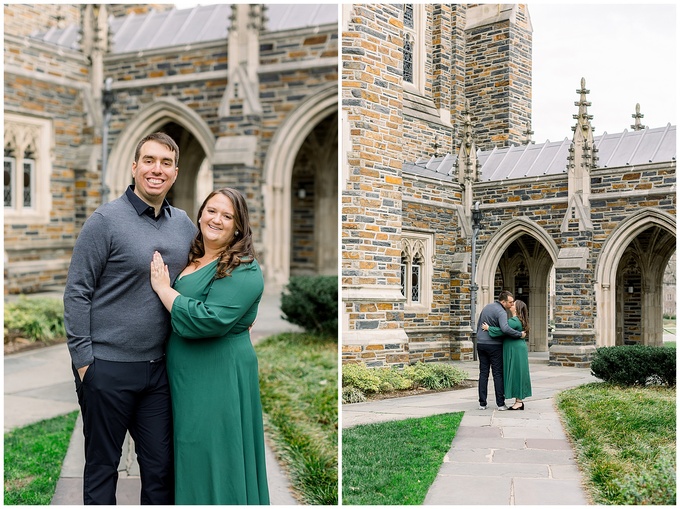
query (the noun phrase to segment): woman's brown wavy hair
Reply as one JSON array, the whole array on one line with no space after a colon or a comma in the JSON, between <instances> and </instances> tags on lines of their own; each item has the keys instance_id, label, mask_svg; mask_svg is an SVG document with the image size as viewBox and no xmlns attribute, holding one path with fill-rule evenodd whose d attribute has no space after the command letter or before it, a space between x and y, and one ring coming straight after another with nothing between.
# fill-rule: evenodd
<instances>
[{"instance_id":1,"label":"woman's brown wavy hair","mask_svg":"<svg viewBox=\"0 0 680 509\"><path fill-rule=\"evenodd\" d=\"M222 194L230 200L234 208L234 218L235 230L240 233L235 236L231 245L227 246L225 250L221 252L216 273L215 279L219 279L230 275L232 271L242 263L249 263L256 259L253 243L252 232L249 221L249 215L247 205L244 197L238 190L231 188L221 188L210 193L206 198L198 211L197 224L208 201L217 194ZM205 253L202 233L199 225L199 230L190 247L189 259L190 263L196 263Z\"/></svg>"},{"instance_id":2,"label":"woman's brown wavy hair","mask_svg":"<svg viewBox=\"0 0 680 509\"><path fill-rule=\"evenodd\" d=\"M517 314L517 316L520 321L523 329L528 337L530 329L529 323L528 312L528 307L523 301L519 300L515 300L515 307Z\"/></svg>"}]
</instances>

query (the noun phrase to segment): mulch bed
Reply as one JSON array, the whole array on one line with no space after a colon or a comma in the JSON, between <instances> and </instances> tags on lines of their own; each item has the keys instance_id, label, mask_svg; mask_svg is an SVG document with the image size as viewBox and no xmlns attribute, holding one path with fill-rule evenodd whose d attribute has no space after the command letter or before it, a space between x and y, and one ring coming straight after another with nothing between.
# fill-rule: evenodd
<instances>
[{"instance_id":1,"label":"mulch bed","mask_svg":"<svg viewBox=\"0 0 680 509\"><path fill-rule=\"evenodd\" d=\"M20 337L9 339L5 338L4 349L4 355L14 354L26 351L39 349L59 344L63 344L66 342L66 338L57 338L47 341L33 341Z\"/></svg>"},{"instance_id":2,"label":"mulch bed","mask_svg":"<svg viewBox=\"0 0 680 509\"><path fill-rule=\"evenodd\" d=\"M366 401L373 401L411 396L445 392L467 389L472 387L476 387L476 383L469 381L466 381L454 387L437 390L422 388L395 391L387 393L373 394L366 395Z\"/></svg>"}]
</instances>

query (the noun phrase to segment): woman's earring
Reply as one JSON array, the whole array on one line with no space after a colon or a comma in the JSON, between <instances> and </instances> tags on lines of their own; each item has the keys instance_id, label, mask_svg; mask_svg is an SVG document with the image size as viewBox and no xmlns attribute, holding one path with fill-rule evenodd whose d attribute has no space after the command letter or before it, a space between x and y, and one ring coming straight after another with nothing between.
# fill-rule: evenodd
<instances>
[{"instance_id":1,"label":"woman's earring","mask_svg":"<svg viewBox=\"0 0 680 509\"><path fill-rule=\"evenodd\" d=\"M239 233L237 230L235 233L236 236L240 234Z\"/></svg>"}]
</instances>

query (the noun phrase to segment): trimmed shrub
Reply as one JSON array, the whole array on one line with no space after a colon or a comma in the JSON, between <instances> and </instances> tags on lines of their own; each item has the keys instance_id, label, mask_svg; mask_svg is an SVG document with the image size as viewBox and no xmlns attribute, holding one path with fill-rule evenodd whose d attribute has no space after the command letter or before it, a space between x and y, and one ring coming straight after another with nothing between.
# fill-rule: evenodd
<instances>
[{"instance_id":1,"label":"trimmed shrub","mask_svg":"<svg viewBox=\"0 0 680 509\"><path fill-rule=\"evenodd\" d=\"M347 386L342 388L342 403L357 403L366 401L366 397L364 393L356 387L351 386Z\"/></svg>"},{"instance_id":2,"label":"trimmed shrub","mask_svg":"<svg viewBox=\"0 0 680 509\"><path fill-rule=\"evenodd\" d=\"M63 303L60 299L46 298L28 298L21 295L18 300L6 303L4 309L4 342L9 343L19 336L33 342L38 341L48 341L57 337L65 337L63 314Z\"/></svg>"},{"instance_id":3,"label":"trimmed shrub","mask_svg":"<svg viewBox=\"0 0 680 509\"><path fill-rule=\"evenodd\" d=\"M403 375L405 374L397 368L392 367L388 368L374 368L373 370L381 382L380 391L381 393L394 391L397 390L406 390L412 388L414 381Z\"/></svg>"},{"instance_id":4,"label":"trimmed shrub","mask_svg":"<svg viewBox=\"0 0 680 509\"><path fill-rule=\"evenodd\" d=\"M664 385L676 386L676 349L672 348L636 345L622 345L624 346L602 347L597 349L591 363L591 371L592 375L606 382L627 386Z\"/></svg>"},{"instance_id":5,"label":"trimmed shrub","mask_svg":"<svg viewBox=\"0 0 680 509\"><path fill-rule=\"evenodd\" d=\"M429 389L436 390L453 387L462 383L467 377L467 373L451 365L442 363L427 363L419 362L415 364L404 368L404 375L415 381L415 385Z\"/></svg>"},{"instance_id":6,"label":"trimmed shrub","mask_svg":"<svg viewBox=\"0 0 680 509\"><path fill-rule=\"evenodd\" d=\"M338 278L334 276L292 276L281 295L281 310L283 314L283 318L289 322L300 326L309 332L337 336L338 332L337 314L338 310Z\"/></svg>"},{"instance_id":7,"label":"trimmed shrub","mask_svg":"<svg viewBox=\"0 0 680 509\"><path fill-rule=\"evenodd\" d=\"M467 377L467 373L453 366L443 363L420 363L400 369L395 367L384 367L368 368L364 363L350 363L342 365L343 403L362 402L367 394L371 394L395 392L422 387L431 390L439 390L453 387L462 383ZM357 395L357 391L362 395Z\"/></svg>"},{"instance_id":8,"label":"trimmed shrub","mask_svg":"<svg viewBox=\"0 0 680 509\"><path fill-rule=\"evenodd\" d=\"M342 367L342 383L343 387L349 386L354 387L360 390L364 393L378 393L383 385L381 380L376 373L377 369L370 369L364 363L359 364L353 363L351 364L344 364Z\"/></svg>"},{"instance_id":9,"label":"trimmed shrub","mask_svg":"<svg viewBox=\"0 0 680 509\"><path fill-rule=\"evenodd\" d=\"M338 278L334 276L292 276L281 295L281 310L283 314L283 319L301 327L307 331L336 336L338 335Z\"/></svg>"}]
</instances>

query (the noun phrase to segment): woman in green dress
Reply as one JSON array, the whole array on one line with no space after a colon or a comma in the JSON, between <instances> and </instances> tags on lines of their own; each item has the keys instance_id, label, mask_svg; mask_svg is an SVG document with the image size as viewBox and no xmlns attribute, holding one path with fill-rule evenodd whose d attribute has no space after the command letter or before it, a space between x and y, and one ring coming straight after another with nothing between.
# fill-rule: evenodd
<instances>
[{"instance_id":1,"label":"woman in green dress","mask_svg":"<svg viewBox=\"0 0 680 509\"><path fill-rule=\"evenodd\" d=\"M505 398L516 398L514 403L508 410L524 410L524 399L532 395L528 356L526 340L504 337L503 346L503 371ZM520 300L515 300L514 306L509 311L512 316L508 319L508 325L517 331L526 331L528 337L529 332L528 309L525 303ZM481 328L488 330L490 337L500 337L505 336L500 328L483 323Z\"/></svg>"},{"instance_id":2,"label":"woman in green dress","mask_svg":"<svg viewBox=\"0 0 680 509\"><path fill-rule=\"evenodd\" d=\"M151 280L153 288L171 315L172 332L167 345L167 364L173 408L176 505L269 505L269 498L266 474L263 424L259 387L257 358L250 340L249 329L255 320L264 285L261 269L255 257L247 206L241 192L225 187L211 193L201 205L198 215L199 231L191 246L188 265L171 287L168 270L157 251L151 263Z\"/></svg>"}]
</instances>

